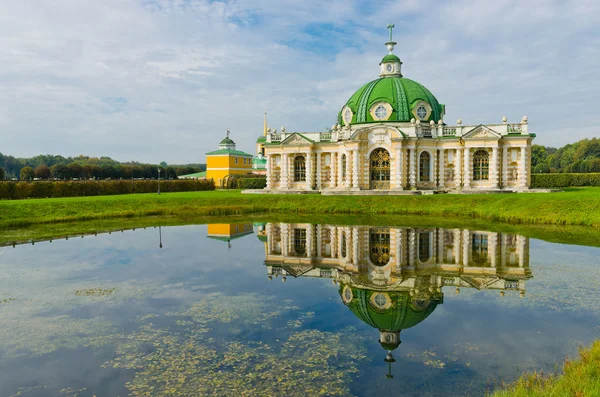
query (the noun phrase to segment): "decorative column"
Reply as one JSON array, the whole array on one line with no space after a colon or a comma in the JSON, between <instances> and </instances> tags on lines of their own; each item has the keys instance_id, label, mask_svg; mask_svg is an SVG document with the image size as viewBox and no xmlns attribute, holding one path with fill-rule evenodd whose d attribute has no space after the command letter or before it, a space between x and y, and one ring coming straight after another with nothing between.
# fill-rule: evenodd
<instances>
[{"instance_id":1,"label":"decorative column","mask_svg":"<svg viewBox=\"0 0 600 397\"><path fill-rule=\"evenodd\" d=\"M492 148L492 160L491 169L492 173L491 177L492 183L492 188L496 188L495 189L499 188L499 184L498 159L499 151L497 146L496 146Z\"/></svg>"},{"instance_id":2,"label":"decorative column","mask_svg":"<svg viewBox=\"0 0 600 397\"><path fill-rule=\"evenodd\" d=\"M316 154L316 177L317 179L316 184L317 190L321 190L322 188L322 180L321 161L322 153L318 152Z\"/></svg>"},{"instance_id":3,"label":"decorative column","mask_svg":"<svg viewBox=\"0 0 600 397\"><path fill-rule=\"evenodd\" d=\"M289 229L290 225L288 224L280 224L281 238L281 245L282 243L281 249L282 255L284 258L289 256Z\"/></svg>"},{"instance_id":4,"label":"decorative column","mask_svg":"<svg viewBox=\"0 0 600 397\"><path fill-rule=\"evenodd\" d=\"M398 272L401 268L402 258L402 229L398 228L394 229L392 230L394 230L395 242L395 261L396 269Z\"/></svg>"},{"instance_id":5,"label":"decorative column","mask_svg":"<svg viewBox=\"0 0 600 397\"><path fill-rule=\"evenodd\" d=\"M357 268L359 265L359 257L358 253L359 241L358 235L359 235L357 227L353 227L352 230L352 262Z\"/></svg>"},{"instance_id":6,"label":"decorative column","mask_svg":"<svg viewBox=\"0 0 600 397\"><path fill-rule=\"evenodd\" d=\"M508 187L508 147L504 146L506 147L503 147L502 166L502 181L501 186L504 187Z\"/></svg>"},{"instance_id":7,"label":"decorative column","mask_svg":"<svg viewBox=\"0 0 600 397\"><path fill-rule=\"evenodd\" d=\"M289 171L288 169L289 165L288 154L284 152L281 156L281 178L280 185L282 189L288 189L289 187Z\"/></svg>"},{"instance_id":8,"label":"decorative column","mask_svg":"<svg viewBox=\"0 0 600 397\"><path fill-rule=\"evenodd\" d=\"M439 161L438 165L439 171L439 176L438 187L442 189L446 188L445 187L445 149L440 149Z\"/></svg>"},{"instance_id":9,"label":"decorative column","mask_svg":"<svg viewBox=\"0 0 600 397\"><path fill-rule=\"evenodd\" d=\"M314 225L310 224L309 224L307 229L306 232L306 248L307 258L312 258L313 256L313 249L314 249L313 245L313 241Z\"/></svg>"},{"instance_id":10,"label":"decorative column","mask_svg":"<svg viewBox=\"0 0 600 397\"><path fill-rule=\"evenodd\" d=\"M438 234L438 259L437 263L440 264L444 264L445 262L444 242L445 234L445 229L440 228L436 229L436 230Z\"/></svg>"},{"instance_id":11,"label":"decorative column","mask_svg":"<svg viewBox=\"0 0 600 397\"><path fill-rule=\"evenodd\" d=\"M525 255L526 237L521 236L517 236L517 250L519 258L519 267L522 268L525 266Z\"/></svg>"},{"instance_id":12,"label":"decorative column","mask_svg":"<svg viewBox=\"0 0 600 397\"><path fill-rule=\"evenodd\" d=\"M519 181L519 185L524 188L527 188L527 181L528 177L527 164L528 160L527 155L527 147L521 147L521 160L520 164Z\"/></svg>"},{"instance_id":13,"label":"decorative column","mask_svg":"<svg viewBox=\"0 0 600 397\"><path fill-rule=\"evenodd\" d=\"M410 149L409 160L409 188L412 190L416 190L417 187L416 182L416 164L417 154L416 156L417 151L415 147Z\"/></svg>"},{"instance_id":14,"label":"decorative column","mask_svg":"<svg viewBox=\"0 0 600 397\"><path fill-rule=\"evenodd\" d=\"M432 150L432 152L431 161L432 159L432 167L430 175L430 182L432 183L433 187L437 187L438 185L438 151L439 150L436 149Z\"/></svg>"},{"instance_id":15,"label":"decorative column","mask_svg":"<svg viewBox=\"0 0 600 397\"><path fill-rule=\"evenodd\" d=\"M312 159L312 154L310 151L306 153L306 163L305 161L306 167L306 189L308 190L312 190L313 184L313 180Z\"/></svg>"},{"instance_id":16,"label":"decorative column","mask_svg":"<svg viewBox=\"0 0 600 397\"><path fill-rule=\"evenodd\" d=\"M462 167L462 151L459 147L455 149L454 164L454 170L455 168L454 177L454 181L455 189L461 189Z\"/></svg>"},{"instance_id":17,"label":"decorative column","mask_svg":"<svg viewBox=\"0 0 600 397\"><path fill-rule=\"evenodd\" d=\"M498 234L496 233L489 233L488 236L488 257L491 267L495 268L497 267L498 247Z\"/></svg>"},{"instance_id":18,"label":"decorative column","mask_svg":"<svg viewBox=\"0 0 600 397\"><path fill-rule=\"evenodd\" d=\"M464 188L466 189L470 189L471 181L471 169L470 148L466 147L465 146L464 153Z\"/></svg>"},{"instance_id":19,"label":"decorative column","mask_svg":"<svg viewBox=\"0 0 600 397\"><path fill-rule=\"evenodd\" d=\"M266 189L268 190L272 188L272 175L273 169L272 164L274 156L271 154L267 154L266 157L267 162L266 164L267 168L266 183Z\"/></svg>"},{"instance_id":20,"label":"decorative column","mask_svg":"<svg viewBox=\"0 0 600 397\"><path fill-rule=\"evenodd\" d=\"M359 155L358 150L355 149L353 152L352 171L353 169L352 178L352 188L356 190L360 189L359 188Z\"/></svg>"},{"instance_id":21,"label":"decorative column","mask_svg":"<svg viewBox=\"0 0 600 397\"><path fill-rule=\"evenodd\" d=\"M416 257L416 230L414 229L409 229L409 233L408 250L408 264L409 268L414 269L415 269Z\"/></svg>"},{"instance_id":22,"label":"decorative column","mask_svg":"<svg viewBox=\"0 0 600 397\"><path fill-rule=\"evenodd\" d=\"M338 164L337 160L338 154L337 152L332 152L331 155L330 163L331 171L331 183L330 187L335 189L338 185Z\"/></svg>"},{"instance_id":23,"label":"decorative column","mask_svg":"<svg viewBox=\"0 0 600 397\"><path fill-rule=\"evenodd\" d=\"M316 225L316 248L315 253L317 258L320 259L322 255L322 225Z\"/></svg>"},{"instance_id":24,"label":"decorative column","mask_svg":"<svg viewBox=\"0 0 600 397\"><path fill-rule=\"evenodd\" d=\"M461 251L460 249L461 245L461 241L460 237L462 232L458 229L454 229L453 232L453 241L454 245L453 247L454 263L458 265L462 264L461 263L461 259L460 257Z\"/></svg>"},{"instance_id":25,"label":"decorative column","mask_svg":"<svg viewBox=\"0 0 600 397\"><path fill-rule=\"evenodd\" d=\"M402 147L397 147L396 150L396 163L395 188L397 190L403 190L402 182L403 164L403 158Z\"/></svg>"},{"instance_id":26,"label":"decorative column","mask_svg":"<svg viewBox=\"0 0 600 397\"><path fill-rule=\"evenodd\" d=\"M464 230L463 233L463 256L462 261L464 266L467 267L470 265L469 262L470 258L471 244L471 232L468 230Z\"/></svg>"},{"instance_id":27,"label":"decorative column","mask_svg":"<svg viewBox=\"0 0 600 397\"><path fill-rule=\"evenodd\" d=\"M344 186L346 189L350 187L350 182L351 166L350 168L352 158L351 157L351 151L347 151L346 155L345 153L346 159L345 175L344 182Z\"/></svg>"}]
</instances>

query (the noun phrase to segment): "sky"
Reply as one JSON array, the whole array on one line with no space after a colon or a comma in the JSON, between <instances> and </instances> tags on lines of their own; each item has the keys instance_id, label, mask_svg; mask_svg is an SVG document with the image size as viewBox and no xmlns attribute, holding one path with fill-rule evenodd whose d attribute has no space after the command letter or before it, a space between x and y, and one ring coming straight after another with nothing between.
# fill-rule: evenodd
<instances>
[{"instance_id":1,"label":"sky","mask_svg":"<svg viewBox=\"0 0 600 397\"><path fill-rule=\"evenodd\" d=\"M397 0L392 1L318 0L249 0L227 1L187 0L112 0L92 1L70 0L0 0L0 152L20 157L48 154L108 156L118 160L176 164L205 162L205 152L216 149L228 128L238 149L254 153L256 138L262 134L264 110L268 112L269 127L291 131L322 131L334 124L339 110L360 86L378 77L380 60L387 52L384 44L388 39L387 23L394 23L395 54L402 58L404 76L426 85L446 108L445 123L454 124L459 117L465 125L501 123L503 115L515 123L528 115L530 132L538 134L535 143L554 147L600 135L600 1L508 0L481 1Z\"/></svg>"}]
</instances>

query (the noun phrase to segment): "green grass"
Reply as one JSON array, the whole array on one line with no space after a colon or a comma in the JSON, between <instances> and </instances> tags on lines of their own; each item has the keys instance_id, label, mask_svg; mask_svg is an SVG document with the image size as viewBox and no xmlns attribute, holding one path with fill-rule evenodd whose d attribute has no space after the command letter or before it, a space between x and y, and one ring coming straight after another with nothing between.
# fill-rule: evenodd
<instances>
[{"instance_id":1,"label":"green grass","mask_svg":"<svg viewBox=\"0 0 600 397\"><path fill-rule=\"evenodd\" d=\"M444 217L448 216L527 224L582 225L600 228L600 188L578 188L559 193L538 193L520 194L397 196L331 196L309 195L243 195L238 191L187 192L162 194L146 194L4 201L0 201L0 227L12 227L48 223L148 216L152 215L189 217L267 213L276 214L297 214L426 215Z\"/></svg>"},{"instance_id":2,"label":"green grass","mask_svg":"<svg viewBox=\"0 0 600 397\"><path fill-rule=\"evenodd\" d=\"M563 374L559 375L545 376L540 373L523 374L519 380L503 389L492 394L491 397L595 397L600 396L600 341L596 341L589 349L582 348L578 359L566 361L563 368Z\"/></svg>"}]
</instances>

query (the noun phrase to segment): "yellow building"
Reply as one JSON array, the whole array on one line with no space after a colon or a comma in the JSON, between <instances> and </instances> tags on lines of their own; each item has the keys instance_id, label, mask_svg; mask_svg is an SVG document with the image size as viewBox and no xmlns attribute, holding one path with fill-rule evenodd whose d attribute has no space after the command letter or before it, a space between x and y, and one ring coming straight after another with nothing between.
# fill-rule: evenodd
<instances>
[{"instance_id":1,"label":"yellow building","mask_svg":"<svg viewBox=\"0 0 600 397\"><path fill-rule=\"evenodd\" d=\"M206 160L207 164L206 179L213 179L215 186L222 187L226 184L228 179L233 175L240 175L252 173L252 165L253 155L240 151L236 150L235 142L229 138L229 131L227 131L227 136L220 142L218 150L206 153Z\"/></svg>"},{"instance_id":2,"label":"yellow building","mask_svg":"<svg viewBox=\"0 0 600 397\"><path fill-rule=\"evenodd\" d=\"M231 241L238 238L248 235L253 233L253 225L249 223L241 223L237 224L207 224L207 237L213 239L223 241L228 243L228 247L231 247Z\"/></svg>"}]
</instances>

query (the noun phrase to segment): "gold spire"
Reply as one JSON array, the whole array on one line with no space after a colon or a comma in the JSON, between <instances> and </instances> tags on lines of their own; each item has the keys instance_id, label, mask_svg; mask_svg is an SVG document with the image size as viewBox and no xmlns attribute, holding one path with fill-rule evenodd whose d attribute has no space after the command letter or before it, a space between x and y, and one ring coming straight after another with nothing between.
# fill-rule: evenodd
<instances>
[{"instance_id":1,"label":"gold spire","mask_svg":"<svg viewBox=\"0 0 600 397\"><path fill-rule=\"evenodd\" d=\"M267 134L267 112L265 109L264 116L264 121L263 136L266 136Z\"/></svg>"}]
</instances>

